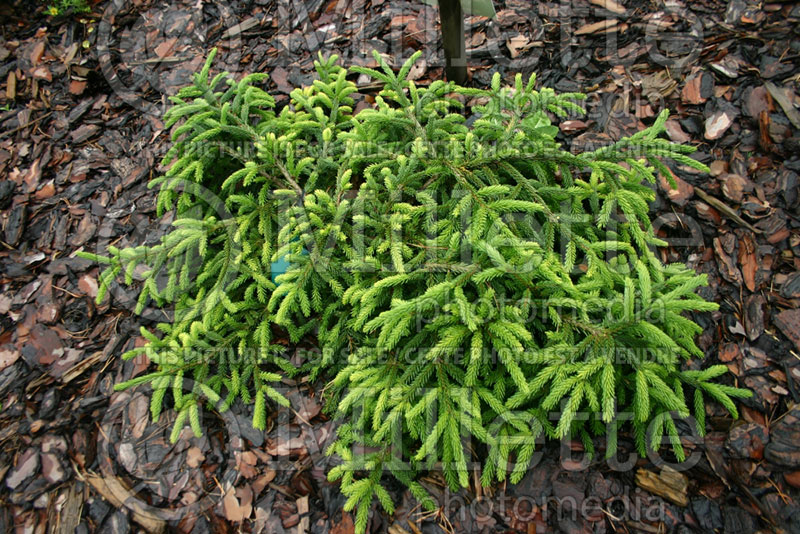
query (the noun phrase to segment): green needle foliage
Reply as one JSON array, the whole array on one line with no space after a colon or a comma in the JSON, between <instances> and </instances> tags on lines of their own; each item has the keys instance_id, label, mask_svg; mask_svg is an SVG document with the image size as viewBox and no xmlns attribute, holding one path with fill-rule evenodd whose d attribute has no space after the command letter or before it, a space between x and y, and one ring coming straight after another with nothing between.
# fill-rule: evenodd
<instances>
[{"instance_id":1,"label":"green needle foliage","mask_svg":"<svg viewBox=\"0 0 800 534\"><path fill-rule=\"evenodd\" d=\"M170 169L157 181L159 211L176 210L175 228L157 246L108 251L98 301L120 274L131 284L136 272L143 279L140 308L149 301L174 307L174 318L141 349L159 368L153 373L118 386L152 382L154 418L169 394L179 414L175 438L188 417L197 433L197 409L203 399L226 406L237 397L255 402L254 426L264 428L267 400L286 402L272 387L280 372L333 376L326 388L329 411L343 421L330 452L342 460L328 475L339 480L362 532L374 498L391 514L394 505L381 480L389 472L429 507L434 504L416 478L421 471L439 467L451 489L467 486L472 462L480 457L481 483L521 479L542 439L576 437L593 453L593 436L608 434L606 455L615 455L617 432L630 430L642 456L668 442L679 461L685 458L676 421L694 415L696 430L704 432L705 399L715 399L736 416L733 399L750 393L715 381L727 367L687 370L683 360L704 356L692 339L702 329L685 314L717 309L694 293L707 279L682 265L663 265L653 252L659 244L647 213L657 172L671 179L662 158L705 171L689 154L695 149L660 139L668 113L661 113L650 128L603 148L575 155L559 147L549 117L579 111L580 94L557 95L517 76L514 87L501 87L499 74L485 91L437 81L422 89L406 78L417 54L396 73L376 54L379 70L356 67L347 70L319 57L314 85L292 91L290 103L276 114L273 99L257 86L266 75L250 75L237 82L225 74L209 77L212 55L191 86L181 91L166 118L175 143L164 162ZM297 369L284 358L272 335L286 331L293 342L315 337L320 356ZM373 106L353 116L354 85L348 75L366 73L384 85ZM473 99L474 123L466 122L463 101ZM285 273L270 272L279 258L289 264ZM188 377L194 385L189 395L181 389Z\"/></svg>"}]
</instances>

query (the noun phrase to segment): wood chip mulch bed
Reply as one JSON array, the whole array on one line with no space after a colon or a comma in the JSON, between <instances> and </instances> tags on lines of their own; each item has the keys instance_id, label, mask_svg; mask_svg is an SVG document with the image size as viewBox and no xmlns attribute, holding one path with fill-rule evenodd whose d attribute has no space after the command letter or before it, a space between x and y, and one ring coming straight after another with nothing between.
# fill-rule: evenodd
<instances>
[{"instance_id":1,"label":"wood chip mulch bed","mask_svg":"<svg viewBox=\"0 0 800 534\"><path fill-rule=\"evenodd\" d=\"M98 266L74 256L77 250L102 251L110 244L150 243L165 231L170 216L157 220L148 183L169 143L161 118L167 96L186 83L212 45L220 47L221 66L235 73L269 71L269 88L283 106L292 88L308 82L317 51L340 54L345 64L373 65L372 48L398 59L422 48L424 61L410 74L420 86L443 76L436 9L414 2L377 0L213 1L160 3L144 0L90 3L91 13L47 16L45 3L17 0L0 4L0 452L0 532L119 533L153 531L351 534L354 526L337 486L324 479L329 460L323 453L336 428L322 413L319 385L285 382L293 408L275 411L265 434L249 427L250 407L236 406L228 415L205 417L208 434L169 445L169 418L150 424L146 390L114 393L113 384L146 371L146 362L124 362L117 356L144 341L138 331L166 318L156 310L134 317L135 291L116 288L109 303L95 306ZM445 495L441 478L433 473L422 481L443 504L439 514L423 515L402 488L395 489L396 517L373 513L369 532L409 533L466 532L676 532L800 532L800 187L800 6L796 2L587 0L557 3L498 0L496 20L467 17L470 86L486 86L496 70L510 82L515 72L538 72L539 85L589 93L586 116L559 121L562 141L576 149L602 145L644 128L664 106L672 110L669 138L698 146L697 158L711 166L711 176L675 167L678 190L660 184L652 214L669 247L660 251L664 261L684 261L710 277L702 296L721 304L720 312L698 316L707 363L726 363L736 383L754 390L754 397L740 404L742 418L735 422L718 406L708 405L709 436L687 445L695 460L690 470L677 473L646 458L618 471L600 458L581 466L579 444L547 444L541 459L520 484ZM375 98L369 80L358 78L362 107Z\"/></svg>"}]
</instances>

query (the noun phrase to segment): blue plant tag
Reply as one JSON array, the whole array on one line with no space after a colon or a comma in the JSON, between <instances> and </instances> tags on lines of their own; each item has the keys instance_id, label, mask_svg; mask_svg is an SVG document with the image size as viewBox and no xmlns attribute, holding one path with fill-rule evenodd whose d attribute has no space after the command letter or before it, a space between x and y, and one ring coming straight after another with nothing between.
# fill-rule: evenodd
<instances>
[{"instance_id":1,"label":"blue plant tag","mask_svg":"<svg viewBox=\"0 0 800 534\"><path fill-rule=\"evenodd\" d=\"M290 263L287 258L287 256L282 256L276 261L271 263L270 267L271 273L271 281L277 285L276 278L280 275L285 273L290 267ZM308 255L308 251L304 248L301 248L301 255Z\"/></svg>"}]
</instances>

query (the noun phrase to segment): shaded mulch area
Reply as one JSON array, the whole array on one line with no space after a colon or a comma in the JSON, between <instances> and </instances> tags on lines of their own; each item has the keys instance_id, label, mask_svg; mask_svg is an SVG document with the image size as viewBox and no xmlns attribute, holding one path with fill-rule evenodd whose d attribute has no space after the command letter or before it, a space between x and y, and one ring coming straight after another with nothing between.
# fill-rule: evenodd
<instances>
[{"instance_id":1,"label":"shaded mulch area","mask_svg":"<svg viewBox=\"0 0 800 534\"><path fill-rule=\"evenodd\" d=\"M168 96L187 81L213 45L221 49L217 66L235 73L270 72L269 89L283 106L292 88L309 82L316 52L340 54L344 64L374 65L370 51L375 48L398 64L414 50L424 49L423 61L410 74L420 86L443 76L436 10L418 3L357 0L175 2L168 5L144 1L91 4L92 14L44 15L44 5L21 0L1 4L0 73L0 284L0 532L135 532L164 529L186 532L353 532L338 489L324 479L329 460L323 453L336 428L321 412L320 390L314 385L284 381L293 408L274 411L265 434L249 427L250 407L238 405L226 415L206 414L207 435L169 445L170 413L150 424L146 390L114 393L113 384L145 372L146 362L121 360L120 353L144 342L139 331L167 318L156 309L132 316L136 292L116 287L104 305L95 306L98 266L74 256L80 250L103 252L108 245L152 243L166 230L170 217L157 218L147 180L158 172L169 142L160 117ZM498 19L467 18L471 86L486 86L496 70L510 83L515 72L538 72L539 85L589 93L586 116L560 120L561 137L575 149L598 146L643 129L664 106L674 111L667 130L673 140L698 146L697 158L711 166L710 177L676 166L677 191L660 183L652 214L669 246L660 251L663 261L684 261L710 277L702 296L721 305L719 313L697 315L706 360L686 363L693 368L723 361L733 373L726 380L752 389L755 397L740 404L741 420L734 422L718 405L708 405L709 435L685 444L693 460L689 470L676 474L653 457L622 466L597 459L583 466L580 444L546 444L541 459L520 484L446 494L435 472L422 481L442 502L440 514L422 515L402 488L395 488L396 517L373 513L371 532L706 532L800 531L800 406L800 231L798 185L800 161L800 6L793 2L749 3L744 0L658 3L630 0L622 5L611 0L540 3L497 1ZM358 102L371 103L375 88L359 77ZM619 440L623 452L633 449L624 436Z\"/></svg>"}]
</instances>

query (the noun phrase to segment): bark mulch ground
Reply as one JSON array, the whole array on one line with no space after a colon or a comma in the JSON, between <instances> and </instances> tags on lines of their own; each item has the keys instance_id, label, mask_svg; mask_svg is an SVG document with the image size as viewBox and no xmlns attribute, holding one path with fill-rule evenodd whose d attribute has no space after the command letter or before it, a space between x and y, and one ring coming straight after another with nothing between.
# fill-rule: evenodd
<instances>
[{"instance_id":1,"label":"bark mulch ground","mask_svg":"<svg viewBox=\"0 0 800 534\"><path fill-rule=\"evenodd\" d=\"M236 73L269 71L269 88L284 105L292 88L308 82L316 52L338 53L346 64L372 65L372 48L399 62L417 48L425 54L411 75L421 86L444 75L435 9L416 2L373 0L243 0L158 3L146 0L93 2L89 14L45 15L45 4L20 0L0 4L0 285L0 532L308 532L350 534L354 525L336 485L327 483L325 448L336 428L321 412L320 389L307 383L284 383L293 407L274 412L267 433L252 431L248 406L237 406L225 416L206 415L207 435L168 444L169 418L150 424L146 391L113 392L113 384L143 372L147 365L117 357L142 341L139 326L152 327L167 316L157 310L131 315L136 292L117 287L106 304L95 306L98 266L74 256L77 250L102 251L110 244L150 243L164 232L170 217L157 218L147 180L160 172L159 162L169 143L160 118L168 96L187 81L213 45L221 49L219 66ZM582 466L580 445L548 443L540 460L519 485L447 494L435 472L422 481L443 504L439 514L422 515L400 487L394 492L399 511L393 519L374 512L369 531L393 533L476 532L800 532L800 234L798 173L800 168L800 7L795 2L589 0L556 3L498 0L496 20L467 18L470 85L485 86L497 70L510 82L515 72L538 72L540 85L589 93L586 116L559 121L562 139L576 149L604 144L644 128L663 107L670 107L669 137L698 146L697 157L711 166L711 176L675 167L677 191L660 184L652 214L669 246L660 252L665 261L684 261L710 277L703 296L720 304L720 312L698 316L707 363L725 362L732 372L729 381L752 389L755 397L740 404L741 418L736 422L715 404L708 407L709 435L689 443L694 467L677 473L654 458L619 467L599 459ZM375 98L369 80L358 78L360 102ZM633 448L623 435L622 451Z\"/></svg>"}]
</instances>

